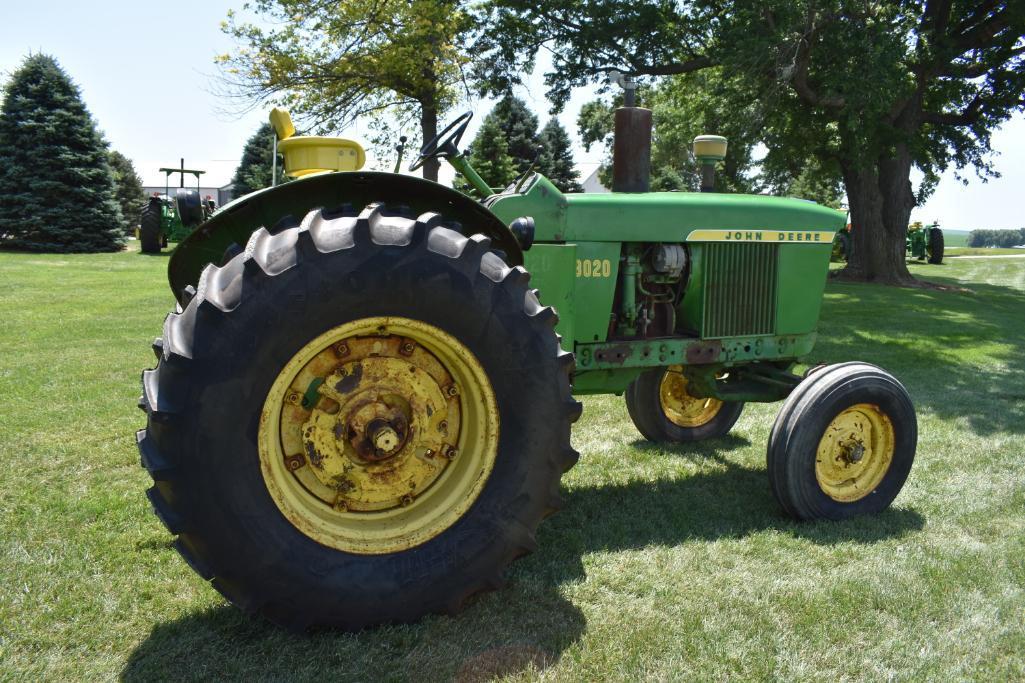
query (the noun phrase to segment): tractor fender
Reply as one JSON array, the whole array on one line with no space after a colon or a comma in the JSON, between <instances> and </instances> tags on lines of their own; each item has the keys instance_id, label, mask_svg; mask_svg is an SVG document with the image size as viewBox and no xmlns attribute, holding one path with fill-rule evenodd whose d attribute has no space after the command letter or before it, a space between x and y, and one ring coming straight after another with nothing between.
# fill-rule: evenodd
<instances>
[{"instance_id":1,"label":"tractor fender","mask_svg":"<svg viewBox=\"0 0 1025 683\"><path fill-rule=\"evenodd\" d=\"M448 226L468 234L482 234L490 238L494 249L501 250L507 263L512 266L523 265L522 250L510 229L488 209L464 194L434 182L415 177L392 173L359 171L321 174L250 193L223 206L179 244L169 260L168 278L171 289L179 303L185 304L184 288L197 285L201 273L208 264L221 264L225 256L245 247L251 234L263 226L271 232L296 225L309 211L319 208L333 208L347 203L358 208L374 202L407 207L414 213L436 212L443 216Z\"/></svg>"}]
</instances>

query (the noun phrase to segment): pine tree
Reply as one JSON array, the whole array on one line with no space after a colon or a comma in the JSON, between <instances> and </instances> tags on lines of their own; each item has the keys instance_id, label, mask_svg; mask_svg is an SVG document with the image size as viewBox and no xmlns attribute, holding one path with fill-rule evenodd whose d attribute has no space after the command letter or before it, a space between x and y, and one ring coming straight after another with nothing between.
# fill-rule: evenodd
<instances>
[{"instance_id":1,"label":"pine tree","mask_svg":"<svg viewBox=\"0 0 1025 683\"><path fill-rule=\"evenodd\" d=\"M147 201L147 197L140 178L137 173L131 160L116 150L110 150L109 155L109 161L113 175L115 187L115 194L122 216L122 225L126 235L132 235L139 221L140 214Z\"/></svg>"},{"instance_id":2,"label":"pine tree","mask_svg":"<svg viewBox=\"0 0 1025 683\"><path fill-rule=\"evenodd\" d=\"M581 192L582 188L579 183L579 174L575 167L569 135L557 119L553 118L545 125L541 133L540 138L542 150L537 169L544 175L559 189L563 192Z\"/></svg>"},{"instance_id":3,"label":"pine tree","mask_svg":"<svg viewBox=\"0 0 1025 683\"><path fill-rule=\"evenodd\" d=\"M523 173L537 157L540 143L537 130L539 122L537 116L531 112L524 101L508 92L495 106L489 116L494 116L505 138L509 155L513 158L517 173Z\"/></svg>"},{"instance_id":4,"label":"pine tree","mask_svg":"<svg viewBox=\"0 0 1025 683\"><path fill-rule=\"evenodd\" d=\"M0 246L37 251L68 252L116 251L122 248L124 239L121 213L115 196L113 175L108 161L107 146L82 100L78 89L53 57L36 53L26 58L7 84L0 112Z\"/></svg>"},{"instance_id":5,"label":"pine tree","mask_svg":"<svg viewBox=\"0 0 1025 683\"><path fill-rule=\"evenodd\" d=\"M468 151L468 159L473 169L493 188L504 188L518 175L514 160L509 154L506 138L493 111L484 119L478 132ZM469 192L470 186L461 174L457 174L452 186L464 192Z\"/></svg>"},{"instance_id":6,"label":"pine tree","mask_svg":"<svg viewBox=\"0 0 1025 683\"><path fill-rule=\"evenodd\" d=\"M237 198L263 188L270 187L272 183L273 157L272 147L273 143L274 130L270 123L264 123L259 128L247 141L243 150L242 157L231 181L233 188L233 197ZM279 184L290 180L284 175L282 161L279 155L277 172Z\"/></svg>"}]
</instances>

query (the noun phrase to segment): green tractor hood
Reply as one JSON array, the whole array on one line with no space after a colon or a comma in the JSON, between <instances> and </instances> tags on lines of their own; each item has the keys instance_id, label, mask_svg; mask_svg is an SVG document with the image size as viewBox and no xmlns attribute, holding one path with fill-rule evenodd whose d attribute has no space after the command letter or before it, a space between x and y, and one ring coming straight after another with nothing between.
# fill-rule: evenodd
<instances>
[{"instance_id":1,"label":"green tractor hood","mask_svg":"<svg viewBox=\"0 0 1025 683\"><path fill-rule=\"evenodd\" d=\"M537 175L523 194L501 194L492 197L485 203L506 225L519 216L531 216L536 220L536 241L643 242L671 242L709 239L729 241L731 232L742 232L737 241L802 241L810 233L835 232L845 225L845 213L804 200L755 195L686 192L563 194L543 176ZM817 241L827 237L819 234Z\"/></svg>"}]
</instances>

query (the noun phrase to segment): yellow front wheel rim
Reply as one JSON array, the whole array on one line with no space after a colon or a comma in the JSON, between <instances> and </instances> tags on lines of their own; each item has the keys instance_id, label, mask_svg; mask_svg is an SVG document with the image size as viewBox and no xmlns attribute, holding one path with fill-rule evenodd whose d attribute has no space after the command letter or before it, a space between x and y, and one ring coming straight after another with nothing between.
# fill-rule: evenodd
<instances>
[{"instance_id":1,"label":"yellow front wheel rim","mask_svg":"<svg viewBox=\"0 0 1025 683\"><path fill-rule=\"evenodd\" d=\"M888 416L876 405L863 403L851 406L838 414L827 427L818 445L816 456L815 475L820 488L831 498L839 502L855 502L867 496L879 486L888 471L893 460L895 448L895 435L892 423Z\"/></svg>"},{"instance_id":2,"label":"yellow front wheel rim","mask_svg":"<svg viewBox=\"0 0 1025 683\"><path fill-rule=\"evenodd\" d=\"M473 353L454 337L429 324L407 318L373 317L342 324L309 342L288 361L276 378L266 398L260 420L258 444L262 475L272 498L285 517L304 534L326 546L353 553L380 554L410 549L438 535L466 514L488 480L497 455L499 419L494 392L484 370Z\"/></svg>"},{"instance_id":3,"label":"yellow front wheel rim","mask_svg":"<svg viewBox=\"0 0 1025 683\"><path fill-rule=\"evenodd\" d=\"M682 371L682 366L670 366L664 374L659 387L659 395L662 411L668 420L679 427L690 428L700 427L712 421L722 408L724 402L713 398L700 398L692 396L688 391L688 382Z\"/></svg>"}]
</instances>

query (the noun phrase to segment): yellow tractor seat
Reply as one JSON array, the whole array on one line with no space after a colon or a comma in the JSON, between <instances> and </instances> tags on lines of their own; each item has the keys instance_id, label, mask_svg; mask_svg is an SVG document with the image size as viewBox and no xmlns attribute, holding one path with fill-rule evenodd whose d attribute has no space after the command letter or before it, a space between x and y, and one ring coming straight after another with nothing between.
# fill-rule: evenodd
<instances>
[{"instance_id":1,"label":"yellow tractor seat","mask_svg":"<svg viewBox=\"0 0 1025 683\"><path fill-rule=\"evenodd\" d=\"M278 139L277 150L284 158L285 173L292 177L301 177L316 173L335 171L353 171L361 169L365 163L365 151L357 142L343 138L312 136L295 136L296 130L288 112L280 108L274 108L270 115L270 121L274 128Z\"/></svg>"}]
</instances>

